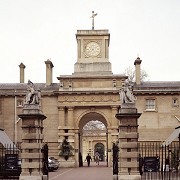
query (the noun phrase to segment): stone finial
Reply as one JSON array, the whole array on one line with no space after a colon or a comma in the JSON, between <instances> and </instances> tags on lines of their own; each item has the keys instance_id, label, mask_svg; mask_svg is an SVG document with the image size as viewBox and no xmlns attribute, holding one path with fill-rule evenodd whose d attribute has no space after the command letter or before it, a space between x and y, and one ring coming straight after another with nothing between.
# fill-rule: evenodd
<instances>
[{"instance_id":1,"label":"stone finial","mask_svg":"<svg viewBox=\"0 0 180 180\"><path fill-rule=\"evenodd\" d=\"M135 67L135 80L137 85L141 84L141 70L140 66L142 61L138 56L134 63Z\"/></svg>"},{"instance_id":2,"label":"stone finial","mask_svg":"<svg viewBox=\"0 0 180 180\"><path fill-rule=\"evenodd\" d=\"M52 74L53 70L52 70L54 66L52 62L48 59L49 60L45 61L46 67L46 85L51 85L52 83L52 77L53 79Z\"/></svg>"},{"instance_id":3,"label":"stone finial","mask_svg":"<svg viewBox=\"0 0 180 180\"><path fill-rule=\"evenodd\" d=\"M20 83L24 83L24 79L25 75L24 74L24 70L26 67L22 62L19 66L20 70Z\"/></svg>"}]
</instances>

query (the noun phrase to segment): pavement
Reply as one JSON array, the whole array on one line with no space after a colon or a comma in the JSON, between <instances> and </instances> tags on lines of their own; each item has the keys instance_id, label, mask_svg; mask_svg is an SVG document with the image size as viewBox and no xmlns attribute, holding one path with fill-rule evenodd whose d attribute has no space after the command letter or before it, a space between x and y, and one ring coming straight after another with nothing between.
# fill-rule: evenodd
<instances>
[{"instance_id":1,"label":"pavement","mask_svg":"<svg viewBox=\"0 0 180 180\"><path fill-rule=\"evenodd\" d=\"M85 163L83 167L77 168L60 168L56 171L52 172L49 173L49 180L112 180L113 178L112 171L112 167L108 167L107 168L106 163L102 162L98 165L94 162L92 162L89 168L86 163Z\"/></svg>"}]
</instances>

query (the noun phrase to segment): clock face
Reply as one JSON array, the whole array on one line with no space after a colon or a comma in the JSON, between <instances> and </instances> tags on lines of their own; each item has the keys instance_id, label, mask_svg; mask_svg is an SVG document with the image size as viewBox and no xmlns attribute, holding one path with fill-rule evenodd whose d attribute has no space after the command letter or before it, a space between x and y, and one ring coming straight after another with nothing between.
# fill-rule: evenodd
<instances>
[{"instance_id":1,"label":"clock face","mask_svg":"<svg viewBox=\"0 0 180 180\"><path fill-rule=\"evenodd\" d=\"M95 57L99 55L101 50L99 44L95 42L91 42L89 43L88 43L85 49L85 51L86 55L91 57Z\"/></svg>"}]
</instances>

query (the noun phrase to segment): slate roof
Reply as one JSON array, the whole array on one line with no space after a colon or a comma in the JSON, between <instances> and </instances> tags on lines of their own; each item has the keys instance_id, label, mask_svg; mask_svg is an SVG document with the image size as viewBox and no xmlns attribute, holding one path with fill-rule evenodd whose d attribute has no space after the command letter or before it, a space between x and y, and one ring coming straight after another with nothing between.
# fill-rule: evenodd
<instances>
[{"instance_id":1,"label":"slate roof","mask_svg":"<svg viewBox=\"0 0 180 180\"><path fill-rule=\"evenodd\" d=\"M135 85L134 88L134 93L152 93L150 92L159 93L176 93L180 94L180 81L146 81L139 85Z\"/></svg>"},{"instance_id":2,"label":"slate roof","mask_svg":"<svg viewBox=\"0 0 180 180\"><path fill-rule=\"evenodd\" d=\"M180 81L145 81L147 82L142 82L142 84L140 85L136 85L136 87L142 87L140 88L150 87L154 88L158 87L158 88L162 87L169 88L167 87L176 88L180 88Z\"/></svg>"},{"instance_id":3,"label":"slate roof","mask_svg":"<svg viewBox=\"0 0 180 180\"><path fill-rule=\"evenodd\" d=\"M26 90L27 88L27 83L0 83L0 90ZM42 90L58 90L59 88L59 83L52 83L52 84L48 86L44 83L34 83L35 87L35 88L39 89L38 88Z\"/></svg>"},{"instance_id":4,"label":"slate roof","mask_svg":"<svg viewBox=\"0 0 180 180\"><path fill-rule=\"evenodd\" d=\"M180 81L145 81L147 82L142 82L142 84L134 86L134 93L152 93L150 92L157 93L176 93L180 94ZM4 94L10 95L10 94L12 95L16 93L16 91L23 94L26 93L27 87L27 83L0 83L0 95L6 95ZM40 89L42 93L43 92L51 92L51 93L60 91L59 90L59 83L52 83L52 84L47 86L46 83L34 83L36 89ZM118 88L117 91L118 93Z\"/></svg>"},{"instance_id":5,"label":"slate roof","mask_svg":"<svg viewBox=\"0 0 180 180\"><path fill-rule=\"evenodd\" d=\"M0 95L2 96L6 95L5 96L11 95L9 96L20 95L25 95L27 92L27 83L0 83ZM58 91L59 89L59 83L52 83L52 84L47 86L45 83L34 83L35 87L35 89L40 89L42 93L41 95L49 93L53 94L54 91Z\"/></svg>"}]
</instances>

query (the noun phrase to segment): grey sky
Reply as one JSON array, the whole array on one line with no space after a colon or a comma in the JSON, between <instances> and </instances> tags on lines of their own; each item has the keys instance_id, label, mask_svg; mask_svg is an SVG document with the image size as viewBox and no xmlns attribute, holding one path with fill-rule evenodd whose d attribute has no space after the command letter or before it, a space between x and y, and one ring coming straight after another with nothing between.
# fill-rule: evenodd
<instances>
[{"instance_id":1,"label":"grey sky","mask_svg":"<svg viewBox=\"0 0 180 180\"><path fill-rule=\"evenodd\" d=\"M53 82L59 81L55 78L61 75L74 73L74 65L77 59L77 46L75 34L79 29L91 29L91 13L93 9L99 15L95 17L95 29L108 29L110 33L110 61L112 64L112 70L114 74L122 74L128 66L134 66L134 62L138 54L142 60L142 67L149 75L149 80L167 81L174 80L179 81L180 73L180 0L0 0L0 59L1 65L0 78L0 82L19 82L19 69L18 65L22 62L26 65L25 74L25 82L29 79L34 82L45 82L45 61L50 58L54 65L53 72Z\"/></svg>"}]
</instances>

